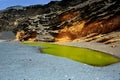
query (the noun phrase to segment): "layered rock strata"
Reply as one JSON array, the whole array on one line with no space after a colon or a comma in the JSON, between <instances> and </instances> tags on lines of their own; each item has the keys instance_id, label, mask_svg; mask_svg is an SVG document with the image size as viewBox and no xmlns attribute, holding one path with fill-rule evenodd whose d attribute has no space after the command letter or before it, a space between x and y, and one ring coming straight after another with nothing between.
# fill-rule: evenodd
<instances>
[{"instance_id":1,"label":"layered rock strata","mask_svg":"<svg viewBox=\"0 0 120 80\"><path fill-rule=\"evenodd\" d=\"M0 18L1 22L0 25L2 26L1 28L0 26L1 30L5 28L7 29L10 28L16 34L16 38L21 41L25 41L29 40L36 41L45 41L49 42L54 41L73 41L73 40L81 37L86 36L92 33L102 34L104 33L108 33L112 31L116 30L120 28L120 2L117 0L73 0L63 0L61 1L53 1L46 5L40 5L25 7L23 7L22 11L21 9L15 10L14 9L12 10L10 9L7 13L6 11L0 12L1 16ZM8 12L12 11L9 14L11 16L13 15L13 17L9 17L8 16ZM6 13L7 16L3 17L3 13ZM15 11L14 15L12 13Z\"/></svg>"}]
</instances>

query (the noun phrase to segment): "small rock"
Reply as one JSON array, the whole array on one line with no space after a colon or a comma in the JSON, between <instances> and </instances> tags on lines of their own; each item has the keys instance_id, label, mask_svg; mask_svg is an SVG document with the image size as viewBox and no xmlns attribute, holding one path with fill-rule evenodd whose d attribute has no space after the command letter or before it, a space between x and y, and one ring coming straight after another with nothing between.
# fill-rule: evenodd
<instances>
[{"instance_id":1,"label":"small rock","mask_svg":"<svg viewBox=\"0 0 120 80\"><path fill-rule=\"evenodd\" d=\"M29 59L29 61L32 61L32 59Z\"/></svg>"},{"instance_id":2,"label":"small rock","mask_svg":"<svg viewBox=\"0 0 120 80\"><path fill-rule=\"evenodd\" d=\"M111 47L114 48L117 46L114 44L112 44Z\"/></svg>"}]
</instances>

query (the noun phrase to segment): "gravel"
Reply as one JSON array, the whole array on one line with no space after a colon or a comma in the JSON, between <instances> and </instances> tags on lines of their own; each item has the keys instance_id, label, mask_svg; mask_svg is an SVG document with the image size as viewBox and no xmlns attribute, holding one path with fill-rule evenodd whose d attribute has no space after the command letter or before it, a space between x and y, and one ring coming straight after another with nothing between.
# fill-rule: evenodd
<instances>
[{"instance_id":1,"label":"gravel","mask_svg":"<svg viewBox=\"0 0 120 80\"><path fill-rule=\"evenodd\" d=\"M38 47L31 47L17 43L13 42L0 42L0 76L0 80L120 80L120 63L113 64L105 67L97 67L88 65L70 60L66 58L58 57L46 54L43 54L39 52Z\"/></svg>"}]
</instances>

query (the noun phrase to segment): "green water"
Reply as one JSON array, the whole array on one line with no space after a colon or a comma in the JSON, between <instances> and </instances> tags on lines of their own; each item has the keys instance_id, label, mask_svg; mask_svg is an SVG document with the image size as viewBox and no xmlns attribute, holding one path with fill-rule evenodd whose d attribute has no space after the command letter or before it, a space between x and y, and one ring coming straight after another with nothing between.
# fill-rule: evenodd
<instances>
[{"instance_id":1,"label":"green water","mask_svg":"<svg viewBox=\"0 0 120 80\"><path fill-rule=\"evenodd\" d=\"M27 45L34 46L42 46L45 48L40 49L42 53L50 54L53 55L57 56L64 57L80 62L91 65L96 66L104 66L112 64L120 61L120 59L109 54L108 54L101 52L88 49L76 47L66 46L54 44L47 43L35 42L24 42L22 43Z\"/></svg>"}]
</instances>

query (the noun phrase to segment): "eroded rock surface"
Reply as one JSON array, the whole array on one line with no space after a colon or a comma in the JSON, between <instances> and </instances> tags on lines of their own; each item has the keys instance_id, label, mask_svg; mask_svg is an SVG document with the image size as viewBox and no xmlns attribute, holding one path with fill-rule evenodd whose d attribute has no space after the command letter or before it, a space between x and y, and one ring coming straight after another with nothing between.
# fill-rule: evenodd
<instances>
[{"instance_id":1,"label":"eroded rock surface","mask_svg":"<svg viewBox=\"0 0 120 80\"><path fill-rule=\"evenodd\" d=\"M73 0L63 0L61 1L53 1L48 4L44 5L36 5L32 6L24 7L17 9L9 9L1 12L0 15L0 22L1 20L0 26L0 30L6 30L10 28L15 33L18 40L23 41L29 40L36 41L48 41L46 42L53 41L71 41L80 37L86 36L92 33L98 33L96 34L107 33L116 30L120 28L120 2L117 0Z\"/></svg>"}]
</instances>

